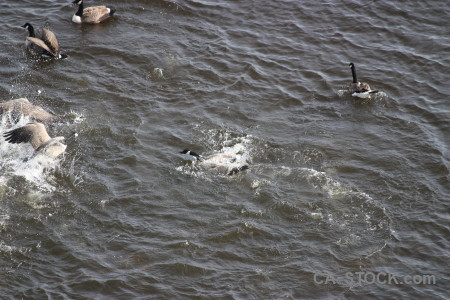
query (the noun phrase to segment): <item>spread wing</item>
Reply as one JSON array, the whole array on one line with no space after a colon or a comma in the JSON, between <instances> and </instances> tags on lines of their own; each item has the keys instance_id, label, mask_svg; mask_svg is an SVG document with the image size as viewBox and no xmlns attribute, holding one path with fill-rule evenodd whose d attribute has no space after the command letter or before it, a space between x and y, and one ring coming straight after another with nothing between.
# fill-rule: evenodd
<instances>
[{"instance_id":1,"label":"spread wing","mask_svg":"<svg viewBox=\"0 0 450 300\"><path fill-rule=\"evenodd\" d=\"M110 16L110 10L105 6L92 6L94 7L90 7L84 8L82 17L84 22L89 23L98 23L104 20Z\"/></svg>"},{"instance_id":2,"label":"spread wing","mask_svg":"<svg viewBox=\"0 0 450 300\"><path fill-rule=\"evenodd\" d=\"M36 121L44 122L47 121L51 121L58 118L57 116L47 111L46 110L39 106L30 103L26 104L15 107L15 110L19 113L30 116L32 118Z\"/></svg>"},{"instance_id":3,"label":"spread wing","mask_svg":"<svg viewBox=\"0 0 450 300\"><path fill-rule=\"evenodd\" d=\"M57 116L43 109L42 107L34 105L31 105L30 110L31 111L27 112L32 118L38 121L46 121L53 120L58 118Z\"/></svg>"},{"instance_id":4,"label":"spread wing","mask_svg":"<svg viewBox=\"0 0 450 300\"><path fill-rule=\"evenodd\" d=\"M233 162L237 159L234 156L234 155L227 153L218 153L211 155L206 158L208 160L214 161L219 163L226 163Z\"/></svg>"},{"instance_id":5,"label":"spread wing","mask_svg":"<svg viewBox=\"0 0 450 300\"><path fill-rule=\"evenodd\" d=\"M44 41L37 38L31 37L27 37L26 39L32 43L50 54L50 55L55 56L55 53L46 45Z\"/></svg>"},{"instance_id":6,"label":"spread wing","mask_svg":"<svg viewBox=\"0 0 450 300\"><path fill-rule=\"evenodd\" d=\"M59 45L56 37L54 33L51 31L45 28L43 28L42 31L42 39L51 51L51 53L56 54L59 52Z\"/></svg>"},{"instance_id":7,"label":"spread wing","mask_svg":"<svg viewBox=\"0 0 450 300\"><path fill-rule=\"evenodd\" d=\"M20 98L12 100L6 102L0 103L0 114L6 112L10 112L10 113L27 115L31 117L35 120L40 122L51 121L59 118L59 117L45 110L41 107L36 105L31 104L26 98Z\"/></svg>"},{"instance_id":8,"label":"spread wing","mask_svg":"<svg viewBox=\"0 0 450 300\"><path fill-rule=\"evenodd\" d=\"M14 112L24 106L31 105L31 103L25 98L20 98L12 100L0 103L0 107L2 110L0 113L0 114L4 112Z\"/></svg>"},{"instance_id":9,"label":"spread wing","mask_svg":"<svg viewBox=\"0 0 450 300\"><path fill-rule=\"evenodd\" d=\"M45 126L41 123L34 123L30 123L26 125L16 129L9 131L4 134L5 140L10 143L23 143L28 142L32 145L35 150L47 142L51 139L46 130Z\"/></svg>"}]
</instances>

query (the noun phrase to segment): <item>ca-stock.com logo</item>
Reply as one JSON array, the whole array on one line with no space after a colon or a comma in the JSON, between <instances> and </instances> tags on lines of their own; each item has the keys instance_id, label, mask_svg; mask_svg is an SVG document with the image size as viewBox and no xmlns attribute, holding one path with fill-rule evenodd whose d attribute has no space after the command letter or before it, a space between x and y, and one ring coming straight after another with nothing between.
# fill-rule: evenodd
<instances>
[{"instance_id":1,"label":"ca-stock.com logo","mask_svg":"<svg viewBox=\"0 0 450 300\"><path fill-rule=\"evenodd\" d=\"M314 273L314 283L320 285L338 284L342 285L353 286L375 284L404 285L436 285L436 276L427 274L407 275L394 274L383 272L360 271L356 272L348 272L341 276L328 272Z\"/></svg>"}]
</instances>

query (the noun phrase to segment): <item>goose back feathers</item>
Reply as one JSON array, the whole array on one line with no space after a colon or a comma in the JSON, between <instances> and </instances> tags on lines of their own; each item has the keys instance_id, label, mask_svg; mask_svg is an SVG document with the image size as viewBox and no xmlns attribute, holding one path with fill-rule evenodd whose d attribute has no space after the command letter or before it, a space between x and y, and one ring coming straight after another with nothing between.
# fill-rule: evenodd
<instances>
[{"instance_id":1,"label":"goose back feathers","mask_svg":"<svg viewBox=\"0 0 450 300\"><path fill-rule=\"evenodd\" d=\"M26 45L27 55L33 57L40 57L57 58L62 59L67 57L67 55L60 53L59 44L56 37L54 33L48 29L44 28L42 30L40 33L36 33L33 27L30 23L26 23L21 27L28 28L29 35L26 39Z\"/></svg>"},{"instance_id":2,"label":"goose back feathers","mask_svg":"<svg viewBox=\"0 0 450 300\"><path fill-rule=\"evenodd\" d=\"M59 53L59 44L55 35L53 32L45 28L43 28L42 31L42 40L48 47L52 54L57 54Z\"/></svg>"},{"instance_id":3,"label":"goose back feathers","mask_svg":"<svg viewBox=\"0 0 450 300\"><path fill-rule=\"evenodd\" d=\"M83 0L76 0L72 2L77 4L78 8L77 12L73 15L72 20L74 23L81 24L97 24L107 19L114 14L116 10L114 8L105 6L98 6L88 7L84 8Z\"/></svg>"}]
</instances>

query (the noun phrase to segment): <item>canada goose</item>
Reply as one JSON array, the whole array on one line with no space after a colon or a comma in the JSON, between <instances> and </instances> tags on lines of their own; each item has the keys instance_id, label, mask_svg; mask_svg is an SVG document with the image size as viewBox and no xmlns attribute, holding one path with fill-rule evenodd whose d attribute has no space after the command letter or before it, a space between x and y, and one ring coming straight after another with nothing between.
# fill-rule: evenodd
<instances>
[{"instance_id":1,"label":"canada goose","mask_svg":"<svg viewBox=\"0 0 450 300\"><path fill-rule=\"evenodd\" d=\"M31 122L26 125L13 130L9 131L4 134L5 140L10 143L15 143L13 144L29 142L35 150L35 154L33 155L41 154L45 155L51 158L55 158L65 151L67 146L61 142L66 138L62 137L63 136L52 138L48 135L44 124L36 122Z\"/></svg>"},{"instance_id":2,"label":"canada goose","mask_svg":"<svg viewBox=\"0 0 450 300\"><path fill-rule=\"evenodd\" d=\"M227 153L218 153L210 155L205 158L195 152L189 150L189 149L185 149L179 153L194 156L203 168L213 171L215 171L220 174L229 176L249 168L248 165L236 165L237 157L234 155Z\"/></svg>"},{"instance_id":3,"label":"canada goose","mask_svg":"<svg viewBox=\"0 0 450 300\"><path fill-rule=\"evenodd\" d=\"M59 52L59 44L55 35L53 32L45 28L42 29L40 36L36 36L36 33L33 27L30 23L26 23L21 27L28 29L29 35L26 39L26 46L27 54L32 57L40 57L55 58L62 59L67 58L67 55Z\"/></svg>"},{"instance_id":4,"label":"canada goose","mask_svg":"<svg viewBox=\"0 0 450 300\"><path fill-rule=\"evenodd\" d=\"M78 9L76 13L72 17L72 22L79 24L97 24L103 21L108 18L114 14L116 10L112 7L100 6L96 6L84 8L83 0L76 0L72 2L78 5Z\"/></svg>"},{"instance_id":5,"label":"canada goose","mask_svg":"<svg viewBox=\"0 0 450 300\"><path fill-rule=\"evenodd\" d=\"M22 115L28 116L36 121L41 122L51 122L60 121L62 118L49 112L48 112L41 107L33 104L29 102L27 98L19 98L0 103L0 115L7 113L11 114L15 117Z\"/></svg>"},{"instance_id":6,"label":"canada goose","mask_svg":"<svg viewBox=\"0 0 450 300\"><path fill-rule=\"evenodd\" d=\"M366 98L370 96L372 94L378 93L378 90L371 90L370 86L366 83L362 83L357 80L357 77L355 68L354 63L351 62L349 65L351 68L353 80L350 89L352 93L352 96L362 98Z\"/></svg>"}]
</instances>

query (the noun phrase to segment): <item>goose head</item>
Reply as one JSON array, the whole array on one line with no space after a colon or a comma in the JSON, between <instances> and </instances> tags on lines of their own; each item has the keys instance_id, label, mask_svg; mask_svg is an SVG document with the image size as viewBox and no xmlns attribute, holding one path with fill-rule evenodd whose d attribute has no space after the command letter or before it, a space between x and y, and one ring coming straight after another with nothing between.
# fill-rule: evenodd
<instances>
[{"instance_id":1,"label":"goose head","mask_svg":"<svg viewBox=\"0 0 450 300\"><path fill-rule=\"evenodd\" d=\"M34 27L29 23L28 22L26 23L22 26L20 27L26 28L28 30L30 38L31 37L35 37Z\"/></svg>"}]
</instances>

